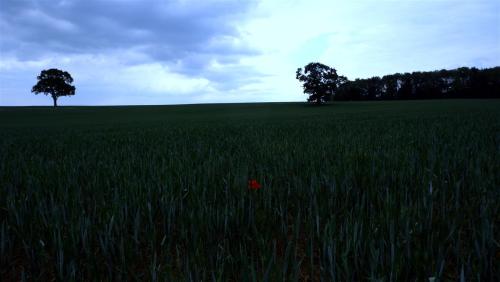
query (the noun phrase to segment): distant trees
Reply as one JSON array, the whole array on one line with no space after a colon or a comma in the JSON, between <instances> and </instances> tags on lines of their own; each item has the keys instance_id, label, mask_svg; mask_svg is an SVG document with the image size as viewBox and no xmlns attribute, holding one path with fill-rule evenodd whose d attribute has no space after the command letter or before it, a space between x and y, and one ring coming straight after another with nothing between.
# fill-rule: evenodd
<instances>
[{"instance_id":1,"label":"distant trees","mask_svg":"<svg viewBox=\"0 0 500 282\"><path fill-rule=\"evenodd\" d=\"M381 77L374 77L350 81L346 77L338 75L335 69L320 63L314 62L296 70L296 78L303 83L304 93L309 95L308 101L320 104L327 101L368 100L386 100L419 99L466 98L500 98L500 67L481 69L464 67L452 70L443 70L426 72L398 73Z\"/></svg>"},{"instance_id":2,"label":"distant trees","mask_svg":"<svg viewBox=\"0 0 500 282\"><path fill-rule=\"evenodd\" d=\"M49 69L47 70L42 70L39 76L37 77L38 81L36 85L32 87L32 92L36 94L43 93L46 95L51 95L54 103L54 107L57 107L57 99L61 96L67 96L75 94L75 86L71 85L73 83L73 79L68 72L56 69Z\"/></svg>"},{"instance_id":3,"label":"distant trees","mask_svg":"<svg viewBox=\"0 0 500 282\"><path fill-rule=\"evenodd\" d=\"M314 62L305 66L304 69L298 68L296 72L296 79L303 83L304 93L309 95L308 102L313 102L317 104L332 100L339 86L346 82L348 78L338 75L335 69L320 63Z\"/></svg>"},{"instance_id":4,"label":"distant trees","mask_svg":"<svg viewBox=\"0 0 500 282\"><path fill-rule=\"evenodd\" d=\"M383 100L406 99L469 98L500 98L500 67L478 70L480 69L464 67L452 70L445 70L426 72L398 73L381 77L374 77L366 79L357 79L353 81L348 81L337 90L337 94L334 99L339 101L346 100Z\"/></svg>"}]
</instances>

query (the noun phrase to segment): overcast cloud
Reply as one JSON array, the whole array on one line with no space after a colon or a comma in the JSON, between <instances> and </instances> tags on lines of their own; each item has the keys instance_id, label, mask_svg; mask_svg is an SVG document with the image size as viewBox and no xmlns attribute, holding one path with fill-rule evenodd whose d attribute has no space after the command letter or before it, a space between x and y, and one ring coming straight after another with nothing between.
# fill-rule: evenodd
<instances>
[{"instance_id":1,"label":"overcast cloud","mask_svg":"<svg viewBox=\"0 0 500 282\"><path fill-rule=\"evenodd\" d=\"M274 101L300 101L306 99L294 77L295 70L314 60L334 67L350 79L401 72L472 66L483 68L500 65L500 3L492 0L416 1L326 1L303 0L285 1L203 0L73 0L0 0L0 105L51 105L47 97L29 93L40 70L54 67L71 72L78 90L75 96L60 98L60 105L151 104Z\"/></svg>"}]
</instances>

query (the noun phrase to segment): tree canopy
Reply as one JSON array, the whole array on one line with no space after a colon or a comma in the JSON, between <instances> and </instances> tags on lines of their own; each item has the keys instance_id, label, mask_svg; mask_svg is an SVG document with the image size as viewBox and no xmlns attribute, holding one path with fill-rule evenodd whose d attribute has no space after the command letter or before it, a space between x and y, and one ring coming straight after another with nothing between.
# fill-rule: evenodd
<instances>
[{"instance_id":1,"label":"tree canopy","mask_svg":"<svg viewBox=\"0 0 500 282\"><path fill-rule=\"evenodd\" d=\"M313 102L317 104L332 100L339 86L347 81L347 78L338 75L335 69L317 62L313 62L306 65L304 69L298 68L296 72L296 79L303 83L304 93L309 95L308 102Z\"/></svg>"},{"instance_id":2,"label":"tree canopy","mask_svg":"<svg viewBox=\"0 0 500 282\"><path fill-rule=\"evenodd\" d=\"M303 83L304 93L309 95L308 102L314 102L320 104L327 101L335 100L339 101L352 100L386 100L409 99L432 99L455 98L500 98L500 67L482 69L462 67L458 69L407 73L398 73L381 77L376 76L371 78L350 80L343 76L339 76L335 69L320 63L314 62L296 70L296 78Z\"/></svg>"},{"instance_id":3,"label":"tree canopy","mask_svg":"<svg viewBox=\"0 0 500 282\"><path fill-rule=\"evenodd\" d=\"M423 72L403 73L405 74L398 73L381 77L375 77L348 81L339 88L335 97L337 101L348 100L390 100L413 99L434 99L457 98L500 98L500 67L486 69L482 69L462 67L457 69Z\"/></svg>"},{"instance_id":4,"label":"tree canopy","mask_svg":"<svg viewBox=\"0 0 500 282\"><path fill-rule=\"evenodd\" d=\"M49 69L47 70L42 70L39 76L37 76L38 81L36 85L32 87L32 92L36 94L43 93L46 95L51 95L54 103L54 107L57 107L57 99L61 96L69 96L75 94L75 86L71 85L73 83L73 79L68 72L56 69Z\"/></svg>"}]
</instances>

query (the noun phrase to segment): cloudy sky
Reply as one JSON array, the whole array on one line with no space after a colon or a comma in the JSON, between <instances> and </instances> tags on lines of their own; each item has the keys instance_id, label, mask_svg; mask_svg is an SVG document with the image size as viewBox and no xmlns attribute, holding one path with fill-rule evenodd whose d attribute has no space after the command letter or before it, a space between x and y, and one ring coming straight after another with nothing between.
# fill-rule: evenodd
<instances>
[{"instance_id":1,"label":"cloudy sky","mask_svg":"<svg viewBox=\"0 0 500 282\"><path fill-rule=\"evenodd\" d=\"M295 79L295 70L312 61L318 61L336 68L339 73L353 79L394 73L454 68L464 66L486 68L500 65L500 0L408 0L402 1L372 0L94 0L0 0L0 105L51 105L51 99L43 95L33 95L30 91L42 69L57 68L68 71L73 77L77 92L75 96L59 98L59 105L72 105L167 104L278 101L304 101L306 97Z\"/></svg>"}]
</instances>

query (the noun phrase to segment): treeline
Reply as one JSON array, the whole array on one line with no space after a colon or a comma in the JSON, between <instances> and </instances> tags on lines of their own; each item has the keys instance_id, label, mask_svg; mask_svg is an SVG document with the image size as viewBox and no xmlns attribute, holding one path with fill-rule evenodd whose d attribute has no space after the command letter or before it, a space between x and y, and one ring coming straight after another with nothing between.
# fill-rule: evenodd
<instances>
[{"instance_id":1,"label":"treeline","mask_svg":"<svg viewBox=\"0 0 500 282\"><path fill-rule=\"evenodd\" d=\"M381 77L374 77L366 79L357 79L353 81L349 80L339 86L333 99L339 101L354 100L387 100L410 99L432 99L455 98L500 98L500 67L496 67L487 69L482 69L462 67L454 70L444 70L428 72L398 73Z\"/></svg>"}]
</instances>

